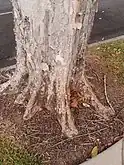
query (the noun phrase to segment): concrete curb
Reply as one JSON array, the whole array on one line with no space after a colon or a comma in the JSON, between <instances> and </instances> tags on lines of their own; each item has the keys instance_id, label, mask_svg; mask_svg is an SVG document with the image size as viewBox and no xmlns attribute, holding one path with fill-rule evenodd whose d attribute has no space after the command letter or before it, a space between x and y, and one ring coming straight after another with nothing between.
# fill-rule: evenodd
<instances>
[{"instance_id":1,"label":"concrete curb","mask_svg":"<svg viewBox=\"0 0 124 165\"><path fill-rule=\"evenodd\" d=\"M12 14L12 11L8 12L4 12L0 13L0 16L11 14Z\"/></svg>"},{"instance_id":2,"label":"concrete curb","mask_svg":"<svg viewBox=\"0 0 124 165\"><path fill-rule=\"evenodd\" d=\"M122 149L122 143L123 139L121 139L121 140L117 142L117 143L110 147L106 150L103 152L99 154L95 157L79 165L123 165L122 162L122 154L123 156Z\"/></svg>"},{"instance_id":3,"label":"concrete curb","mask_svg":"<svg viewBox=\"0 0 124 165\"><path fill-rule=\"evenodd\" d=\"M16 65L12 65L7 67L1 68L0 67L0 72L7 71L14 69L16 69Z\"/></svg>"},{"instance_id":4,"label":"concrete curb","mask_svg":"<svg viewBox=\"0 0 124 165\"><path fill-rule=\"evenodd\" d=\"M88 47L91 47L96 46L100 44L108 43L119 40L124 40L124 35L123 35L116 37L102 41L101 41L94 43L88 45Z\"/></svg>"}]
</instances>

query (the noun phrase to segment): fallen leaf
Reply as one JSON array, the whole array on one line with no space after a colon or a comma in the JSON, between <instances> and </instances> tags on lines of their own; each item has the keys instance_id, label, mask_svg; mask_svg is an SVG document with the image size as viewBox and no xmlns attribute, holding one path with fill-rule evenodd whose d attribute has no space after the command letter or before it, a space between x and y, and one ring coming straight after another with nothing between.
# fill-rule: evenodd
<instances>
[{"instance_id":1,"label":"fallen leaf","mask_svg":"<svg viewBox=\"0 0 124 165\"><path fill-rule=\"evenodd\" d=\"M71 103L71 107L74 108L78 108L78 103L77 99L74 98Z\"/></svg>"},{"instance_id":2,"label":"fallen leaf","mask_svg":"<svg viewBox=\"0 0 124 165\"><path fill-rule=\"evenodd\" d=\"M91 156L92 158L98 155L98 147L96 146L92 149L91 154Z\"/></svg>"},{"instance_id":3,"label":"fallen leaf","mask_svg":"<svg viewBox=\"0 0 124 165\"><path fill-rule=\"evenodd\" d=\"M89 108L91 106L89 104L85 103L83 103L83 106Z\"/></svg>"}]
</instances>

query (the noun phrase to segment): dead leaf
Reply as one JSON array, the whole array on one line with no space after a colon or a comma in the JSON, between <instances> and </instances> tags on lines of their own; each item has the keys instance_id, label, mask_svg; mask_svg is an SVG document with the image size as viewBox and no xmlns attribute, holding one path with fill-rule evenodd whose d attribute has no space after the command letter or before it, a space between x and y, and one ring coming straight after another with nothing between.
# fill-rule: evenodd
<instances>
[{"instance_id":1,"label":"dead leaf","mask_svg":"<svg viewBox=\"0 0 124 165\"><path fill-rule=\"evenodd\" d=\"M91 106L89 104L85 103L83 103L83 106L89 108Z\"/></svg>"},{"instance_id":2,"label":"dead leaf","mask_svg":"<svg viewBox=\"0 0 124 165\"><path fill-rule=\"evenodd\" d=\"M91 154L91 156L92 158L98 155L98 146L96 146L92 149Z\"/></svg>"},{"instance_id":3,"label":"dead leaf","mask_svg":"<svg viewBox=\"0 0 124 165\"><path fill-rule=\"evenodd\" d=\"M71 103L71 107L74 108L78 108L78 102L76 98L74 98Z\"/></svg>"}]
</instances>

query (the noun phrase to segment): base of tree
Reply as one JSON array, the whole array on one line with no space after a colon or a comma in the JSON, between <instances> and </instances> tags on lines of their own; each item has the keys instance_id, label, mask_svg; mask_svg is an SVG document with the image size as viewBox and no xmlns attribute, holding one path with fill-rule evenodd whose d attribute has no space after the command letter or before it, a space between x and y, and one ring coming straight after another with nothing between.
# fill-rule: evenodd
<instances>
[{"instance_id":1,"label":"base of tree","mask_svg":"<svg viewBox=\"0 0 124 165\"><path fill-rule=\"evenodd\" d=\"M40 75L35 73L33 78L28 77L28 83L27 84L23 89L22 91L18 91L19 93L16 99L15 100L15 104L25 105L24 104L26 100L25 108L26 106L25 114L24 112L23 118L24 120L28 120L32 118L36 113L40 111L46 106L47 109L50 109L49 104L46 99L46 103L44 105L44 98L45 94L44 92L44 88L41 88L42 80L43 79L39 76ZM78 87L80 87L80 99L82 99L84 108L85 107L94 107L98 114L104 118L104 119L108 120L110 116L114 115L114 111L111 107L107 106L104 106L97 98L84 74L83 74L79 81L78 82ZM74 120L70 110L69 104L67 103L65 107L63 103L64 101L68 102L68 97L66 93L70 96L69 89L68 90L64 89L66 92L58 96L60 97L56 103L57 105L54 106L57 112L58 120L62 128L62 131L66 136L71 137L78 134L78 130L76 128ZM20 84L22 84L21 82L24 75L25 74L14 74L10 80L0 85L0 92L4 92L4 91L8 90L15 93L15 90L19 89ZM27 80L23 80L26 82ZM35 81L35 85L33 85L34 83ZM27 102L27 98L29 98L28 100ZM77 88L77 86L74 87ZM62 104L59 103L61 102Z\"/></svg>"},{"instance_id":2,"label":"base of tree","mask_svg":"<svg viewBox=\"0 0 124 165\"><path fill-rule=\"evenodd\" d=\"M37 100L37 106L41 107L41 110L34 115L30 120L26 121L23 120L23 116L28 102L30 99L30 93L28 92L25 100L22 105L14 104L15 100L18 96L18 93L14 94L10 91L11 94L5 95L0 95L0 133L14 140L14 145L16 142L21 145L30 151L30 153L34 153L41 156L43 164L58 165L66 164L64 165L80 164L91 156L90 154L94 146L98 146L100 152L104 151L107 148L119 140L123 137L124 127L124 111L123 107L124 103L124 84L120 83L120 79L117 79L115 68L111 71L108 72L108 66L104 65L103 58L96 57L96 53L93 57L93 51L91 57L87 56L86 62L87 64L86 66L85 77L82 78L82 81L74 85L71 89L70 104L71 108L70 111L73 117L73 120L78 131L78 135L73 136L73 138L69 138L65 137L62 133L62 127L60 126L57 109L54 109L55 102L53 102L53 108L48 107L47 109L42 106L42 99L41 95L38 95ZM94 99L94 95L99 101L100 105L107 105L111 107L110 102L115 110L115 114L108 121L103 112L98 110L98 106L92 104L91 95ZM21 91L25 88L27 84L23 86L20 84L18 89ZM110 58L114 58L114 62L116 61L115 56L110 56ZM4 93L8 92L9 88L2 92ZM110 114L105 111L108 117ZM114 70L116 74L112 74ZM119 68L122 65L118 64ZM106 82L105 80L105 76L106 74ZM23 81L21 79L21 84ZM93 95L90 94L93 92ZM108 55L106 58L108 59ZM106 63L106 59L104 62Z\"/></svg>"}]
</instances>

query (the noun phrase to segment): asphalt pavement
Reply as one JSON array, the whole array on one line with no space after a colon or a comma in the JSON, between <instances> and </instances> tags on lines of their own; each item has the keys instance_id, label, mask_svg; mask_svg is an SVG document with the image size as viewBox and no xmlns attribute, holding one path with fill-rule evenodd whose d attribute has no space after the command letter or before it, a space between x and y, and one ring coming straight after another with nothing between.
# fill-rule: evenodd
<instances>
[{"instance_id":1,"label":"asphalt pavement","mask_svg":"<svg viewBox=\"0 0 124 165\"><path fill-rule=\"evenodd\" d=\"M4 15L0 16L0 68L1 68L12 65L15 63L15 62L16 61L11 58L15 56L15 43L13 29L13 19L12 14L6 14L8 15Z\"/></svg>"},{"instance_id":2,"label":"asphalt pavement","mask_svg":"<svg viewBox=\"0 0 124 165\"><path fill-rule=\"evenodd\" d=\"M0 13L3 13L8 12L12 10L12 8L10 0L0 0Z\"/></svg>"},{"instance_id":3,"label":"asphalt pavement","mask_svg":"<svg viewBox=\"0 0 124 165\"><path fill-rule=\"evenodd\" d=\"M89 42L90 43L98 42L99 41L108 39L122 35L124 35L124 0L99 0L99 10L95 17L94 27L93 28L91 36ZM13 18L12 13L8 14L7 12L11 12L12 11L12 7L10 1L8 0L0 0L0 67L11 65L15 62L13 60L8 60L8 58L11 59L10 58L15 56L15 44L13 30Z\"/></svg>"},{"instance_id":4,"label":"asphalt pavement","mask_svg":"<svg viewBox=\"0 0 124 165\"><path fill-rule=\"evenodd\" d=\"M89 42L91 43L95 42L112 38L119 36L124 35L124 0L99 0L99 8L98 12L95 17L94 27L93 28L90 40Z\"/></svg>"}]
</instances>

